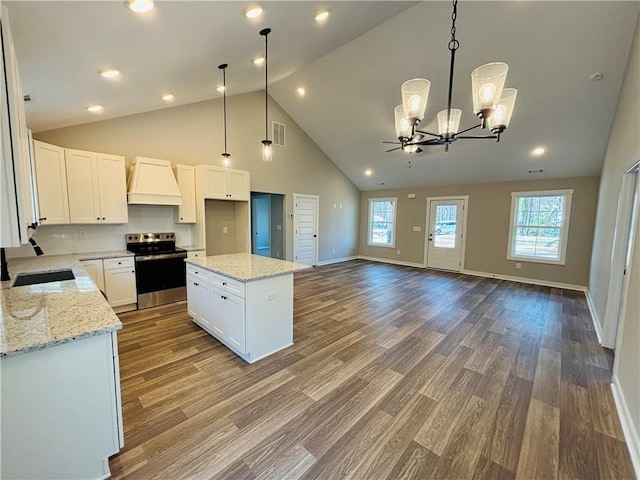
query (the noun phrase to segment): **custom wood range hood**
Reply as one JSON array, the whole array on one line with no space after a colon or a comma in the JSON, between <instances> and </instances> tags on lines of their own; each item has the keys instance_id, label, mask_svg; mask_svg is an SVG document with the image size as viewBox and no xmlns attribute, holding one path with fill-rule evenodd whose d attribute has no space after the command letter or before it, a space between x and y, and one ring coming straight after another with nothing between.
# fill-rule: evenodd
<instances>
[{"instance_id":1,"label":"custom wood range hood","mask_svg":"<svg viewBox=\"0 0 640 480\"><path fill-rule=\"evenodd\" d=\"M182 205L183 203L181 192L174 176L170 161L141 157L135 157L129 172L127 188L128 204L169 205Z\"/></svg>"}]
</instances>

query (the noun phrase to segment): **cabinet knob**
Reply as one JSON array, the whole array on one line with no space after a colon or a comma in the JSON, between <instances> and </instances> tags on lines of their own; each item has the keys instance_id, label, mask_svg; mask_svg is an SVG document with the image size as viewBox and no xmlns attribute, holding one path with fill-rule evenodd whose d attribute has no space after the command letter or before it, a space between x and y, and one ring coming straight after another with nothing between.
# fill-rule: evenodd
<instances>
[{"instance_id":1,"label":"cabinet knob","mask_svg":"<svg viewBox=\"0 0 640 480\"><path fill-rule=\"evenodd\" d=\"M227 285L227 282L222 282L222 285L225 286Z\"/></svg>"},{"instance_id":2,"label":"cabinet knob","mask_svg":"<svg viewBox=\"0 0 640 480\"><path fill-rule=\"evenodd\" d=\"M194 286L199 286L199 284L194 282L194 284L193 282Z\"/></svg>"},{"instance_id":3,"label":"cabinet knob","mask_svg":"<svg viewBox=\"0 0 640 480\"><path fill-rule=\"evenodd\" d=\"M135 273L135 270L134 270L132 271L131 272L131 273Z\"/></svg>"},{"instance_id":4,"label":"cabinet knob","mask_svg":"<svg viewBox=\"0 0 640 480\"><path fill-rule=\"evenodd\" d=\"M122 263L119 261L118 264L119 265Z\"/></svg>"},{"instance_id":5,"label":"cabinet knob","mask_svg":"<svg viewBox=\"0 0 640 480\"><path fill-rule=\"evenodd\" d=\"M100 220L100 217L96 217L97 220Z\"/></svg>"},{"instance_id":6,"label":"cabinet knob","mask_svg":"<svg viewBox=\"0 0 640 480\"><path fill-rule=\"evenodd\" d=\"M183 217L180 217L180 220L183 220Z\"/></svg>"},{"instance_id":7,"label":"cabinet knob","mask_svg":"<svg viewBox=\"0 0 640 480\"><path fill-rule=\"evenodd\" d=\"M102 217L102 220L106 220L106 217Z\"/></svg>"},{"instance_id":8,"label":"cabinet knob","mask_svg":"<svg viewBox=\"0 0 640 480\"><path fill-rule=\"evenodd\" d=\"M43 217L38 219L40 220L38 221L46 221L47 219L47 217Z\"/></svg>"}]
</instances>

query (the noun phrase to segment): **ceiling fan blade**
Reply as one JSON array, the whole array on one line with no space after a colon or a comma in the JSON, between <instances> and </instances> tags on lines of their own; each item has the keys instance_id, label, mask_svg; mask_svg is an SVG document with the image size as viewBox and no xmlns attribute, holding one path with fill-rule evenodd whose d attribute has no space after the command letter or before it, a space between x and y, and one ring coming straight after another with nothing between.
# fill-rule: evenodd
<instances>
[{"instance_id":1,"label":"ceiling fan blade","mask_svg":"<svg viewBox=\"0 0 640 480\"><path fill-rule=\"evenodd\" d=\"M386 153L401 149L403 148L401 147L397 147L386 151Z\"/></svg>"},{"instance_id":2,"label":"ceiling fan blade","mask_svg":"<svg viewBox=\"0 0 640 480\"><path fill-rule=\"evenodd\" d=\"M380 143L389 144L401 144L401 142L393 141L383 141Z\"/></svg>"}]
</instances>

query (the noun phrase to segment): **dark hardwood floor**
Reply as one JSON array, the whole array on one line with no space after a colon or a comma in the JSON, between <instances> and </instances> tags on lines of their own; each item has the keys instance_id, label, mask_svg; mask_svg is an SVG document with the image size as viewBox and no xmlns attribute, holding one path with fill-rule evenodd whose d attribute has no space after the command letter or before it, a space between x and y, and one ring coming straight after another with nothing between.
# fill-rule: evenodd
<instances>
[{"instance_id":1,"label":"dark hardwood floor","mask_svg":"<svg viewBox=\"0 0 640 480\"><path fill-rule=\"evenodd\" d=\"M598 345L583 293L363 261L353 261L295 274L294 346L249 366L190 321L184 303L119 315L125 327L118 333L126 447L109 461L114 478L334 479L344 477L357 479L436 478L463 479L622 479L634 477L609 385L612 357Z\"/></svg>"}]
</instances>

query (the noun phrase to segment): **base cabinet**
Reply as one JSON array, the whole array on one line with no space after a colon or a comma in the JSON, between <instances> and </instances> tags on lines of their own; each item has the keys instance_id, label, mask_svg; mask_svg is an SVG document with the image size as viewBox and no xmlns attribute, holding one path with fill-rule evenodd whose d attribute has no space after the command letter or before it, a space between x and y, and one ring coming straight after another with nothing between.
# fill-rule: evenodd
<instances>
[{"instance_id":1,"label":"base cabinet","mask_svg":"<svg viewBox=\"0 0 640 480\"><path fill-rule=\"evenodd\" d=\"M293 273L246 282L241 282L188 263L187 268L187 280L188 313L196 323L246 361L252 363L287 347L293 344Z\"/></svg>"},{"instance_id":2,"label":"base cabinet","mask_svg":"<svg viewBox=\"0 0 640 480\"><path fill-rule=\"evenodd\" d=\"M135 270L135 262L133 257L119 257L115 258L88 260L81 260L83 266L87 271L96 285L102 292L105 296L110 306L118 313L137 309L137 294Z\"/></svg>"},{"instance_id":3,"label":"base cabinet","mask_svg":"<svg viewBox=\"0 0 640 480\"><path fill-rule=\"evenodd\" d=\"M95 336L6 358L0 359L1 385L1 425L2 437L1 450L2 478L57 479L96 479L109 477L108 457L117 453L124 445L122 433L122 413L119 381L117 339L114 331Z\"/></svg>"}]
</instances>

